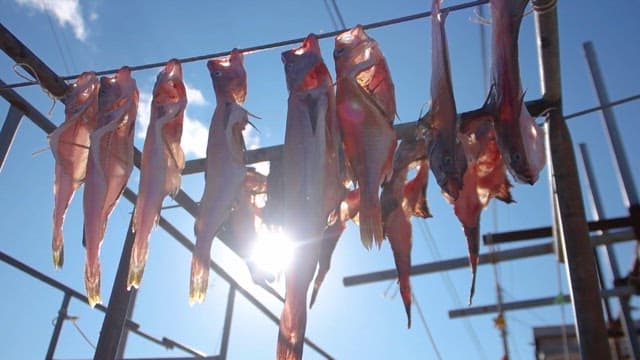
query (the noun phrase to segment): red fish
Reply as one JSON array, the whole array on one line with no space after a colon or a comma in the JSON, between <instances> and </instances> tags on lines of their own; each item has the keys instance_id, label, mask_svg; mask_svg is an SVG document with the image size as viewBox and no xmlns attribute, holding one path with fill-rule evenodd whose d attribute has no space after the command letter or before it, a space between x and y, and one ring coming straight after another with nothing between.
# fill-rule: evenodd
<instances>
[{"instance_id":1,"label":"red fish","mask_svg":"<svg viewBox=\"0 0 640 360\"><path fill-rule=\"evenodd\" d=\"M212 80L217 102L210 126L205 169L205 186L194 227L196 243L191 265L190 288L189 299L190 303L203 301L207 291L209 271L210 253L212 242L222 224L227 218L233 204L239 193L246 174L244 153L245 145L242 132L248 122L248 112L241 106L245 99L247 82L243 62L243 54L235 48L227 59L211 59L207 64Z\"/></svg>"},{"instance_id":2,"label":"red fish","mask_svg":"<svg viewBox=\"0 0 640 360\"><path fill-rule=\"evenodd\" d=\"M518 181L533 184L537 181L539 174L545 163L544 138L541 128L536 124L524 105L522 88L519 71L518 52L518 38L520 26L525 8L529 0L491 0L492 34L492 88L487 104L487 110L493 114L498 145L509 171Z\"/></svg>"},{"instance_id":3,"label":"red fish","mask_svg":"<svg viewBox=\"0 0 640 360\"><path fill-rule=\"evenodd\" d=\"M134 213L133 230L135 234L130 263L127 285L129 289L133 286L138 288L142 277L148 254L148 244L150 233L158 221L163 199L170 194L174 196L180 188L182 170L185 164L184 154L180 144L182 133L184 111L187 104L186 91L182 78L182 71L180 63L176 60L171 60L158 75L154 88L150 119L142 154L139 189Z\"/></svg>"},{"instance_id":4,"label":"red fish","mask_svg":"<svg viewBox=\"0 0 640 360\"><path fill-rule=\"evenodd\" d=\"M411 216L417 213L429 216L429 211L426 202L418 205L419 211L416 211L416 205L421 202L420 195L424 196L426 185L427 173L424 160L426 152L425 138L419 138L411 137L402 141L396 150L393 163L393 173L390 180L384 184L381 196L382 217L384 232L389 240L394 256L400 286L400 290L408 320L408 327L411 327L411 290L410 279L412 236L412 227L410 221ZM420 162L421 166L415 179L410 182L406 182L408 173L415 162Z\"/></svg>"},{"instance_id":5,"label":"red fish","mask_svg":"<svg viewBox=\"0 0 640 360\"><path fill-rule=\"evenodd\" d=\"M287 119L283 154L284 212L284 228L296 244L291 265L285 270L286 284L285 304L280 321L277 350L277 359L301 359L306 322L306 311L307 291L316 269L322 236L327 227L330 214L338 206L342 195L331 190L341 185L339 177L340 168L338 160L337 121L335 117L335 98L331 76L323 61L317 38L311 33L300 47L283 52L282 56L289 93Z\"/></svg>"},{"instance_id":6,"label":"red fish","mask_svg":"<svg viewBox=\"0 0 640 360\"><path fill-rule=\"evenodd\" d=\"M56 163L54 185L53 235L52 240L53 260L55 268L61 268L64 262L63 239L63 224L66 211L76 190L85 181L87 162L89 156L90 134L97 126L98 96L100 83L95 73L91 72L85 72L70 86L65 98L65 121L53 132L49 136L49 142Z\"/></svg>"},{"instance_id":7,"label":"red fish","mask_svg":"<svg viewBox=\"0 0 640 360\"><path fill-rule=\"evenodd\" d=\"M476 271L479 259L479 227L481 211L486 207L491 199L495 197L507 203L513 202L510 191L511 185L508 180L504 161L496 143L496 135L490 120L480 118L469 122L462 131L461 137L469 164L464 175L463 182L464 184L457 199L450 199L453 205L455 213L462 225L467 241L469 261L472 272L472 277L469 300L470 304L474 294L475 288Z\"/></svg>"},{"instance_id":8,"label":"red fish","mask_svg":"<svg viewBox=\"0 0 640 360\"><path fill-rule=\"evenodd\" d=\"M127 183L133 167L133 136L138 103L138 92L135 80L131 76L131 70L127 67L123 67L112 77L101 77L98 113L98 126L91 136L86 182L84 192L84 230L86 251L85 278L85 285L90 306L100 303L100 272L99 253L109 215L115 206Z\"/></svg>"},{"instance_id":9,"label":"red fish","mask_svg":"<svg viewBox=\"0 0 640 360\"><path fill-rule=\"evenodd\" d=\"M335 39L334 57L337 77L336 93L338 117L343 138L345 154L361 193L359 220L361 240L366 248L371 248L374 238L379 247L384 237L383 233L379 196L379 186L391 175L393 154L396 144L396 137L392 125L396 113L394 88L386 61L376 41L367 35L361 26L357 26L340 34Z\"/></svg>"},{"instance_id":10,"label":"red fish","mask_svg":"<svg viewBox=\"0 0 640 360\"><path fill-rule=\"evenodd\" d=\"M445 21L447 13L440 12L440 0L433 0L432 7L432 60L431 95L431 106L427 120L427 125L432 141L427 151L431 169L443 192L451 198L456 199L463 183L462 178L466 168L466 161L462 147L457 138L459 123L452 86L447 40L445 32Z\"/></svg>"}]
</instances>

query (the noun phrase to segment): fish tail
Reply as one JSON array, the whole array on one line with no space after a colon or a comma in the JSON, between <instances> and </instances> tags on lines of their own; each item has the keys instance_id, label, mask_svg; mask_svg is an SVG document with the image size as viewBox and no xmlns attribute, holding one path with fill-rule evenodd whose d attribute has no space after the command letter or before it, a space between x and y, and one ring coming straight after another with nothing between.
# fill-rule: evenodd
<instances>
[{"instance_id":1,"label":"fish tail","mask_svg":"<svg viewBox=\"0 0 640 360\"><path fill-rule=\"evenodd\" d=\"M401 207L399 207L391 213L387 220L388 224L385 228L390 242L394 257L397 272L400 291L408 321L407 326L411 328L411 305L412 301L410 280L411 264L411 250L412 244L411 233L412 229L411 224L406 217Z\"/></svg>"},{"instance_id":2,"label":"fish tail","mask_svg":"<svg viewBox=\"0 0 640 360\"><path fill-rule=\"evenodd\" d=\"M313 306L315 302L317 295L326 275L329 269L325 268L326 269L319 269L315 279L310 300L309 308L311 309Z\"/></svg>"},{"instance_id":3,"label":"fish tail","mask_svg":"<svg viewBox=\"0 0 640 360\"><path fill-rule=\"evenodd\" d=\"M55 229L52 242L53 262L55 269L61 269L64 263L64 242L62 233L61 229Z\"/></svg>"},{"instance_id":4,"label":"fish tail","mask_svg":"<svg viewBox=\"0 0 640 360\"><path fill-rule=\"evenodd\" d=\"M136 233L136 237L133 244L129 268L127 284L127 288L129 291L132 287L139 288L140 283L143 275L148 255L148 240L145 241L138 237L138 233Z\"/></svg>"},{"instance_id":5,"label":"fish tail","mask_svg":"<svg viewBox=\"0 0 640 360\"><path fill-rule=\"evenodd\" d=\"M472 274L469 298L469 305L471 305L472 301L475 291L475 287L477 270L477 266L479 262L479 226L472 227L468 227L464 226L464 232L467 239L468 249L468 254L469 262L471 269L471 276Z\"/></svg>"},{"instance_id":6,"label":"fish tail","mask_svg":"<svg viewBox=\"0 0 640 360\"><path fill-rule=\"evenodd\" d=\"M209 258L210 246L206 247L206 253L202 247L197 244L192 258L190 279L189 302L191 305L197 302L201 303L205 298L208 286L209 268Z\"/></svg>"},{"instance_id":7,"label":"fish tail","mask_svg":"<svg viewBox=\"0 0 640 360\"><path fill-rule=\"evenodd\" d=\"M366 249L371 249L373 241L374 239L379 248L380 247L384 238L381 216L381 207L377 192L365 192L363 188L361 192L361 203L359 216L361 240Z\"/></svg>"},{"instance_id":8,"label":"fish tail","mask_svg":"<svg viewBox=\"0 0 640 360\"><path fill-rule=\"evenodd\" d=\"M100 289L101 275L101 266L99 260L91 261L87 259L85 266L85 287L89 304L93 308L97 304L101 303Z\"/></svg>"},{"instance_id":9,"label":"fish tail","mask_svg":"<svg viewBox=\"0 0 640 360\"><path fill-rule=\"evenodd\" d=\"M284 308L281 317L279 328L277 344L277 360L301 360L302 358L307 315L305 303L306 298L305 293L301 294L294 294L295 291L287 291Z\"/></svg>"}]
</instances>

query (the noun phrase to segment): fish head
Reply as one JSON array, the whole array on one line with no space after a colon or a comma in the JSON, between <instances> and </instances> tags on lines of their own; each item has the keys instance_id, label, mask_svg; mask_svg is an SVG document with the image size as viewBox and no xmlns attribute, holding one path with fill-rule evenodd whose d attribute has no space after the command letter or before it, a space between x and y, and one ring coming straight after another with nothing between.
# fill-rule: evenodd
<instances>
[{"instance_id":1,"label":"fish head","mask_svg":"<svg viewBox=\"0 0 640 360\"><path fill-rule=\"evenodd\" d=\"M309 34L300 47L283 52L281 56L284 66L288 90L291 92L296 91L303 91L315 88L321 84L326 82L331 83L331 77L323 61L317 38L314 34Z\"/></svg>"},{"instance_id":2,"label":"fish head","mask_svg":"<svg viewBox=\"0 0 640 360\"><path fill-rule=\"evenodd\" d=\"M372 55L371 49L376 46L376 42L366 34L366 33L360 24L353 28L337 35L335 39L335 45L333 53L335 64L337 78L359 74L351 74L357 65L369 60Z\"/></svg>"},{"instance_id":3,"label":"fish head","mask_svg":"<svg viewBox=\"0 0 640 360\"><path fill-rule=\"evenodd\" d=\"M182 68L178 60L173 59L168 62L163 70L158 75L153 91L153 101L154 105L166 106L170 106L186 99L186 89L183 82Z\"/></svg>"},{"instance_id":4,"label":"fish head","mask_svg":"<svg viewBox=\"0 0 640 360\"><path fill-rule=\"evenodd\" d=\"M80 76L74 83L69 86L64 98L65 105L65 115L68 117L72 117L80 114L90 107L97 109L98 94L100 85L100 82L95 72L83 72Z\"/></svg>"},{"instance_id":5,"label":"fish head","mask_svg":"<svg viewBox=\"0 0 640 360\"><path fill-rule=\"evenodd\" d=\"M246 97L247 89L247 84L246 73L243 64L243 54L237 49L233 49L228 57L220 59L212 59L207 64L213 84L217 99L221 100L232 101L242 105Z\"/></svg>"},{"instance_id":6,"label":"fish head","mask_svg":"<svg viewBox=\"0 0 640 360\"><path fill-rule=\"evenodd\" d=\"M458 139L453 147L447 146L445 142L441 141L435 141L431 147L429 155L429 160L431 169L437 181L443 192L453 199L457 199L463 184L463 177L467 167L467 163L464 151L463 145Z\"/></svg>"},{"instance_id":7,"label":"fish head","mask_svg":"<svg viewBox=\"0 0 640 360\"><path fill-rule=\"evenodd\" d=\"M124 66L116 72L115 76L109 77L104 76L100 78L100 87L98 101L99 112L104 115L99 118L98 128L114 120L116 120L112 114L119 114L116 110L121 109L126 106L128 102L133 100L137 108L138 92L136 82L131 76L131 71L129 67ZM128 121L127 117L124 121Z\"/></svg>"}]
</instances>

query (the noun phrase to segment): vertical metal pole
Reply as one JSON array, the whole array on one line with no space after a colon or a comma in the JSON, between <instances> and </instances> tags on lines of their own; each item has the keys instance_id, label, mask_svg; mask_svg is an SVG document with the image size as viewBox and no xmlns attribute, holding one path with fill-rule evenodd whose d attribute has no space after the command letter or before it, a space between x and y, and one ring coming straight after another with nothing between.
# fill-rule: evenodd
<instances>
[{"instance_id":1,"label":"vertical metal pole","mask_svg":"<svg viewBox=\"0 0 640 360\"><path fill-rule=\"evenodd\" d=\"M133 215L132 215L127 234L124 243L116 276L113 285L105 317L102 326L94 357L97 360L108 360L115 359L125 324L128 306L131 298L136 290L127 291L126 287L129 264L134 237L132 230Z\"/></svg>"},{"instance_id":2,"label":"vertical metal pole","mask_svg":"<svg viewBox=\"0 0 640 360\"><path fill-rule=\"evenodd\" d=\"M16 107L11 105L8 112L0 134L0 173L1 173L9 150L10 150L12 144L19 125L21 120L23 116L23 112Z\"/></svg>"},{"instance_id":3,"label":"vertical metal pole","mask_svg":"<svg viewBox=\"0 0 640 360\"><path fill-rule=\"evenodd\" d=\"M223 328L222 340L221 341L219 358L223 360L227 359L228 348L230 333L232 317L234 308L235 297L236 291L234 287L230 283L227 302L227 306Z\"/></svg>"},{"instance_id":4,"label":"vertical metal pole","mask_svg":"<svg viewBox=\"0 0 640 360\"><path fill-rule=\"evenodd\" d=\"M640 356L640 347L636 334L635 327L629 304L629 296L620 296L618 298L620 305L621 317L621 321L627 346L631 351L631 355L630 359L637 360ZM591 163L590 157L585 143L579 144L586 175L587 185L590 190L589 194L592 202L592 212L595 220L599 220L604 214L601 198ZM607 243L604 248L614 279L620 279L620 273L615 253L612 246ZM607 231L602 232L607 234Z\"/></svg>"},{"instance_id":5,"label":"vertical metal pole","mask_svg":"<svg viewBox=\"0 0 640 360\"><path fill-rule=\"evenodd\" d=\"M624 203L627 208L633 205L638 205L638 195L635 189L633 177L626 154L624 150L622 141L620 137L612 107L606 107L602 109L603 121L605 130L613 156L613 164L616 171ZM609 104L609 98L606 90L593 45L590 41L583 44L585 56L590 72L596 94L599 102L599 106L603 106Z\"/></svg>"},{"instance_id":6,"label":"vertical metal pole","mask_svg":"<svg viewBox=\"0 0 640 360\"><path fill-rule=\"evenodd\" d=\"M116 354L116 359L120 359L124 358L124 355L128 339L129 334L129 330L126 326L123 331L121 339ZM137 298L137 291L133 291L131 298L128 305L125 320L131 319L135 306L135 302Z\"/></svg>"},{"instance_id":7,"label":"vertical metal pole","mask_svg":"<svg viewBox=\"0 0 640 360\"><path fill-rule=\"evenodd\" d=\"M611 358L606 328L599 296L600 292L584 209L571 137L562 115L561 91L557 13L554 0L538 0L533 2L535 13L535 20L543 99L553 107L547 115L548 127L547 139L551 157L549 165L553 168L552 190L557 202L559 218L559 232L562 236L565 259L565 266L569 281L573 312L581 356L582 360L606 360Z\"/></svg>"},{"instance_id":8,"label":"vertical metal pole","mask_svg":"<svg viewBox=\"0 0 640 360\"><path fill-rule=\"evenodd\" d=\"M64 296L56 321L51 339L49 345L45 359L50 360L53 358L63 323L67 316L67 310L70 302L71 296L69 293L65 292Z\"/></svg>"}]
</instances>

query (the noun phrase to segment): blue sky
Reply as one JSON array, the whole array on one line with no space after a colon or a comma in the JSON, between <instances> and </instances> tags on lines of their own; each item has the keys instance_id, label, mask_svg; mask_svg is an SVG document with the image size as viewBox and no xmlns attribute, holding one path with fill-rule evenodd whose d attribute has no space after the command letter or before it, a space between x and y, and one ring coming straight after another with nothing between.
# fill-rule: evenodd
<instances>
[{"instance_id":1,"label":"blue sky","mask_svg":"<svg viewBox=\"0 0 640 360\"><path fill-rule=\"evenodd\" d=\"M89 70L101 70L219 52L335 30L323 1L154 1L84 1L0 0L0 21L61 76ZM392 268L394 262L387 242L378 250L367 251L359 244L357 227L350 223L335 252L332 267L309 318L307 335L337 359L437 358L414 307L413 329L407 330L404 312L395 285L386 282L347 288L341 284L344 276ZM48 145L44 133L29 121L23 121L0 177L1 250L81 292L85 250L80 246L82 226L81 191L73 200L65 221L66 255L64 269L55 272L50 258L53 162L50 152L32 153ZM584 41L593 40L612 101L640 92L639 0L608 2L587 0L578 2L559 1L559 14L564 114L597 105L581 47ZM160 228L152 233L149 259L133 317L149 335L169 337L208 354L218 353L228 285L213 273L206 302L191 307L187 304L190 255ZM413 277L412 284L442 359L496 359L502 354L501 343L491 315L449 320L446 311L465 306L469 283L467 268L446 273ZM0 358L38 359L44 357L63 294L5 265L0 265L0 283L5 289L0 308ZM398 123L414 121L429 96L431 36L429 18L368 31L386 55L396 88ZM280 48L244 56L249 90L245 107L263 119L254 121L260 132L250 131L245 135L250 148L283 143L287 95ZM450 14L447 24L454 89L458 111L473 110L484 101L478 22L472 9ZM414 221L413 264L466 256L464 236L449 204L441 197L432 176L427 195L434 219ZM507 301L549 296L567 291L566 278L552 255L501 264L497 270ZM483 214L481 232L514 230L550 224L549 187L545 170L536 186L516 185L513 191L517 203L492 205ZM229 359L273 359L278 328L239 295L236 300L229 352ZM188 159L202 157L215 100L205 61L183 65L189 92L184 144ZM595 165L607 217L625 216L598 113L569 121L574 143L587 142ZM532 327L560 324L562 313L560 305L507 313L512 359L533 358ZM338 1L347 27L427 11L431 1L349 1ZM103 299L108 298L133 205L123 199L112 214L102 249ZM520 38L521 76L527 100L540 97L533 16L525 17ZM614 110L635 179L640 179L638 111L638 102L619 106ZM250 284L248 274L238 258L216 240L211 257L245 285L279 316L282 304ZM93 350L68 321L60 338L56 359L92 358ZM141 149L151 90L159 69L134 72L141 95L136 144ZM103 314L73 300L68 313L79 316L77 323L91 341L97 342ZM480 265L474 305L495 303L495 280L492 267ZM126 357L184 356L179 350L168 351L131 334ZM162 213L192 240L193 218L179 208ZM45 115L52 101L36 86L17 90ZM204 187L202 173L183 177L183 189L197 201ZM0 78L7 83L23 81L12 71L13 60L0 55ZM616 246L622 272L630 266L631 245ZM325 60L333 74L333 39L320 42ZM63 120L64 106L57 102L50 117L57 125ZM135 169L128 184L136 190L140 174ZM320 358L311 348L305 348L305 359ZM563 307L567 322L572 321L570 305ZM0 100L0 114L5 114L9 104ZM503 249L533 244L528 242L500 247ZM477 347L469 329L475 333L481 347ZM445 1L445 7L462 1Z\"/></svg>"}]
</instances>

